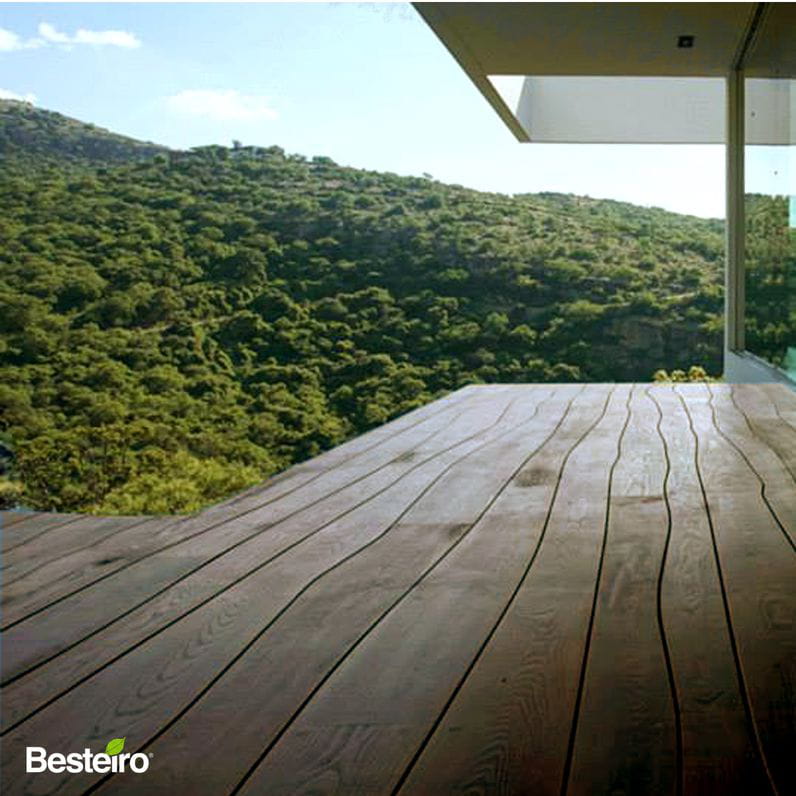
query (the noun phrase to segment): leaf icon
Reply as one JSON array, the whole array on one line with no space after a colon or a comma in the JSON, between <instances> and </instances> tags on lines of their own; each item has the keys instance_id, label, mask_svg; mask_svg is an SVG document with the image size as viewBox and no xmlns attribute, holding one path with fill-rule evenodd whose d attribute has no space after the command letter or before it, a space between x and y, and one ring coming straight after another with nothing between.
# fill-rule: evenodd
<instances>
[{"instance_id":1,"label":"leaf icon","mask_svg":"<svg viewBox=\"0 0 796 796\"><path fill-rule=\"evenodd\" d=\"M111 756L117 755L123 751L126 737L112 739L108 742L105 749L105 753Z\"/></svg>"}]
</instances>

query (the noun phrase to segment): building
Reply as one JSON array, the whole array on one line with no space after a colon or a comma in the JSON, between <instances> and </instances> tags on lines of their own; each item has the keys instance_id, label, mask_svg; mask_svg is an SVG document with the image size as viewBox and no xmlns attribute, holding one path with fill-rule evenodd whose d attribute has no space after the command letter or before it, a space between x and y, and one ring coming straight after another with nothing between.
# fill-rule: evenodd
<instances>
[{"instance_id":1,"label":"building","mask_svg":"<svg viewBox=\"0 0 796 796\"><path fill-rule=\"evenodd\" d=\"M733 794L796 794L796 487L796 395L780 384L468 385L215 506L187 517L101 517L0 511L3 551L3 794L199 795L315 793L420 796L455 794ZM727 372L731 379L788 381L789 355L758 349L760 306L769 293L768 317L793 311L792 206L793 183L773 181L793 151L794 7L744 4L587 5L422 4L422 13L520 140L728 141ZM756 146L771 147L768 183L749 168ZM505 99L506 77L520 79L515 105ZM131 771L119 769L121 749L132 752ZM749 276L768 280L762 298ZM150 762L139 775L133 759Z\"/></svg>"},{"instance_id":2,"label":"building","mask_svg":"<svg viewBox=\"0 0 796 796\"><path fill-rule=\"evenodd\" d=\"M796 3L419 3L415 6L519 142L726 144L727 231L725 377L732 382L782 381L793 385L796 380L796 38Z\"/></svg>"}]
</instances>

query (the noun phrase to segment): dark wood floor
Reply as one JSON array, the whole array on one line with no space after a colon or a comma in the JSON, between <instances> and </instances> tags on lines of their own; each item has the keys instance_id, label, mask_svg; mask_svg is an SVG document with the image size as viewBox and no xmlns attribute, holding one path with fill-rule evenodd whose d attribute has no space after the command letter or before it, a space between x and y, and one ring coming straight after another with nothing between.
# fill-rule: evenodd
<instances>
[{"instance_id":1,"label":"dark wood floor","mask_svg":"<svg viewBox=\"0 0 796 796\"><path fill-rule=\"evenodd\" d=\"M3 603L2 790L4 794L493 794L796 794L796 395L783 387L711 385L472 386L375 430L205 512L184 518L103 518L13 513L3 514ZM145 774L25 774L25 746L44 746L48 752L99 751L121 736L127 751L152 755Z\"/></svg>"}]
</instances>

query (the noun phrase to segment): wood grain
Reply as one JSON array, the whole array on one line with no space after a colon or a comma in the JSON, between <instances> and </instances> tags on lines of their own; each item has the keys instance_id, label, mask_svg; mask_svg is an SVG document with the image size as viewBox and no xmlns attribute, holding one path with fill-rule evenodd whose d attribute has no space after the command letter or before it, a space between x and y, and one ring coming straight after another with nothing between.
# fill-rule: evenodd
<instances>
[{"instance_id":1,"label":"wood grain","mask_svg":"<svg viewBox=\"0 0 796 796\"><path fill-rule=\"evenodd\" d=\"M789 529L796 527L796 470L791 467L788 460L767 444L761 436L755 432L755 427L733 399L733 390L731 385L721 385L721 387L709 386L710 396L709 400L715 428L726 442L743 458L753 479L757 481L761 497L796 554L796 539ZM796 434L793 442L796 449Z\"/></svg>"},{"instance_id":2,"label":"wood grain","mask_svg":"<svg viewBox=\"0 0 796 796\"><path fill-rule=\"evenodd\" d=\"M107 599L98 592L90 596L90 603L107 611L119 610L118 595L142 597L141 574L153 591L158 591L190 569L192 551L198 548L203 559L215 555L224 544L229 547L246 539L253 532L259 532L316 505L347 487L355 487L363 479L407 456L413 446L429 437L429 430L420 424L408 434L400 435L398 440L389 440L360 460L348 460L316 481L309 491L300 489L253 507L239 505L230 517L215 518L202 514L190 518L166 521L156 518L87 549L77 550L38 570L35 574L3 590L3 631L33 614L46 609L51 604L69 600L69 606L56 606L56 616L62 609L73 615L79 612L87 622L90 616L83 610L74 608L72 604L86 600L81 591L100 582ZM436 422L436 429L451 421L444 412ZM481 402L472 400L472 411L478 412ZM135 583L120 582L119 575Z\"/></svg>"},{"instance_id":3,"label":"wood grain","mask_svg":"<svg viewBox=\"0 0 796 796\"><path fill-rule=\"evenodd\" d=\"M209 765L187 771L179 760L199 738L212 734L212 743L227 760L223 777L234 773L241 779L262 751L264 741L275 738L298 704L309 697L329 672L396 601L418 588L414 583L420 577L425 584L424 572L449 550L459 550L469 539L469 533L487 502L495 496L525 453L525 445L553 431L566 406L562 402L543 402L544 414L473 452L443 475L409 510L387 536L320 583L285 615L190 713L151 747L154 753L176 760L172 769L184 772L179 782L163 779L162 792L176 787L198 794L218 792L222 774ZM230 725L212 720L233 700L240 730L233 735ZM240 684L246 682L256 684L257 699L239 700ZM439 499L454 490L462 499L441 514ZM409 568L404 563L409 552L417 558ZM430 547L440 534L443 538L438 546ZM473 481L472 472L480 473L480 479ZM339 613L336 604L346 609Z\"/></svg>"},{"instance_id":4,"label":"wood grain","mask_svg":"<svg viewBox=\"0 0 796 796\"><path fill-rule=\"evenodd\" d=\"M585 589L593 588L593 572L598 544L588 544L596 520L599 529L593 543L602 536L605 480L620 429L629 387L621 386L615 390L600 421L606 402L583 411L585 426L571 430L560 449L546 450L543 458L519 476L516 484L553 483L552 512L543 504L544 519L529 538L523 568L489 618L493 624L474 637L466 634L469 611L453 616L450 607L467 599L467 579L440 584L439 589L419 594L373 640L326 688L313 712L302 717L247 785L246 792L255 792L266 776L278 777L284 791L303 789L322 763L311 755L306 732L327 734L322 750L335 743L335 732L363 728L371 721L377 702L384 704L385 716L378 729L379 744L370 746L366 767L352 747L325 765L340 777L339 792L367 790L390 792L450 700L454 699L404 787L438 793L468 790L482 781L487 789L497 787L504 777L523 782L531 793L538 786L533 774L528 778L526 751L536 766L547 756L534 754L536 744L550 741L549 721L534 734L533 708L525 702L529 681L537 672L527 656L538 659L535 643L550 630L550 621L534 622L526 611L539 616L560 610L562 623L578 619L571 598L578 593L578 570L586 579ZM397 655L403 665L380 670L377 683L372 681L383 646L375 639L389 640L388 656ZM548 590L563 566L576 578L569 595ZM562 768L570 716L563 719L560 758ZM333 704L344 711L338 719L330 720L331 693L338 694ZM388 770L379 758L397 743L389 758L396 762ZM541 666L546 674L563 679L563 669ZM385 697L369 706L367 697L373 688ZM373 675L359 687L352 671L365 678L366 669ZM447 603L442 596L455 585L459 585ZM535 573L540 573L539 591L533 586ZM535 561L531 566L538 541L542 543ZM579 658L581 646L569 647ZM584 483L585 471L592 473Z\"/></svg>"},{"instance_id":5,"label":"wood grain","mask_svg":"<svg viewBox=\"0 0 796 796\"><path fill-rule=\"evenodd\" d=\"M726 385L724 391L730 398L744 418L753 434L777 457L792 477L796 477L796 423L791 425L787 420L789 414L780 408L780 401L784 404L783 387L777 390L763 389L750 390L750 385ZM761 385L765 388L775 387L778 385Z\"/></svg>"},{"instance_id":6,"label":"wood grain","mask_svg":"<svg viewBox=\"0 0 796 796\"><path fill-rule=\"evenodd\" d=\"M223 525L224 534L203 535L180 545L176 545L147 560L128 568L100 584L105 596L98 598L93 589L82 590L34 617L39 631L32 639L28 635L27 621L6 630L12 652L3 658L4 682L51 659L53 655L71 649L81 641L100 633L120 618L130 616L139 640L156 629L151 621L142 618L141 611L161 626L173 620L186 602L185 610L220 591L251 568L250 560L256 561L258 566L304 540L363 505L414 471L423 461L423 445L432 445L430 456L438 455L440 451L432 446L434 440L449 434L453 445L473 435L472 422L485 409L478 403L458 418L461 422L449 423L413 442L419 459L402 454L377 467L364 479L357 479L346 488L318 499L306 510L298 510L274 522L251 526L251 516ZM78 653L80 661L94 663L117 649L107 635L92 645L95 655ZM86 676L85 667L71 667L60 660L56 676L46 680L50 689L61 683L65 676ZM7 712L15 703L13 690L4 701L4 727L15 711ZM179 585L177 601L170 589ZM497 402L488 412L500 411Z\"/></svg>"},{"instance_id":7,"label":"wood grain","mask_svg":"<svg viewBox=\"0 0 796 796\"><path fill-rule=\"evenodd\" d=\"M761 384L752 389L758 389L773 404L780 419L791 427L796 429L796 390L786 388L782 385L774 384ZM746 385L737 385L738 388L744 388Z\"/></svg>"},{"instance_id":8,"label":"wood grain","mask_svg":"<svg viewBox=\"0 0 796 796\"><path fill-rule=\"evenodd\" d=\"M79 515L75 515L39 512L4 512L4 517L8 517L8 524L2 528L2 551L4 556L16 548L55 530L64 528L70 524L83 518Z\"/></svg>"},{"instance_id":9,"label":"wood grain","mask_svg":"<svg viewBox=\"0 0 796 796\"><path fill-rule=\"evenodd\" d=\"M93 518L70 515L1 513L4 575L2 740L3 794L344 794L677 794L795 794L792 751L796 730L796 396L780 385L500 385L467 387L190 517ZM147 775L24 775L24 748L33 744L60 752L103 747L112 737L126 737L126 751L154 754Z\"/></svg>"},{"instance_id":10,"label":"wood grain","mask_svg":"<svg viewBox=\"0 0 796 796\"><path fill-rule=\"evenodd\" d=\"M608 793L637 793L676 794L678 781L677 752L677 723L657 616L657 581L668 532L668 517L663 489L667 471L666 452L657 431L658 411L652 400L639 390L630 405L631 413L612 480L604 560L597 584L598 590L589 650L584 659L582 701L573 732L573 752L567 792L575 794Z\"/></svg>"},{"instance_id":11,"label":"wood grain","mask_svg":"<svg viewBox=\"0 0 796 796\"><path fill-rule=\"evenodd\" d=\"M0 521L2 528L7 529L20 522L42 517L42 513L39 512L8 510L0 510Z\"/></svg>"},{"instance_id":12,"label":"wood grain","mask_svg":"<svg viewBox=\"0 0 796 796\"><path fill-rule=\"evenodd\" d=\"M115 533L147 522L148 518L136 517L99 517L85 516L49 534L43 534L25 543L19 545L9 552L3 555L3 579L4 587L10 586L13 582L58 559L92 547Z\"/></svg>"},{"instance_id":13,"label":"wood grain","mask_svg":"<svg viewBox=\"0 0 796 796\"><path fill-rule=\"evenodd\" d=\"M794 696L796 689L796 559L787 537L762 498L758 484L748 464L718 432L711 410L708 389L696 386L678 389L688 397L686 403L699 441L698 463L715 538L717 556L726 594L726 605L741 691L746 703L750 732L755 741L755 750L768 775L770 792L789 793L796 791L796 770L792 764L792 740L796 735Z\"/></svg>"},{"instance_id":14,"label":"wood grain","mask_svg":"<svg viewBox=\"0 0 796 796\"><path fill-rule=\"evenodd\" d=\"M3 727L13 724L26 714L20 711L45 703L119 655L202 605L257 569L355 512L366 513L369 502L402 482L424 464L479 435L498 422L512 423L508 399L493 404L487 412L478 404L456 422L443 426L415 446L413 457L402 457L391 470L384 470L373 483L360 482L353 490L344 490L322 505L267 528L268 533L253 534L246 543L212 558L205 547L201 565L195 565L193 573L154 599L145 599L131 611L114 620L111 613L111 623L72 647L65 641L108 614L108 599L98 603L87 592L66 603L72 612L78 611L78 617L67 624L62 621L64 606L37 619L37 627L46 629L27 644L15 643L12 648L20 654L9 656L4 663L7 676L11 676L23 666L34 663L52 649L62 652L34 675L4 686ZM10 630L6 637L13 640L27 629L24 624ZM146 580L147 572L141 567L126 573ZM515 400L511 399L512 411L528 413ZM187 564L200 557L192 552ZM482 430L474 421L487 424ZM229 542L229 534L220 541ZM128 585L123 594L132 592Z\"/></svg>"},{"instance_id":15,"label":"wood grain","mask_svg":"<svg viewBox=\"0 0 796 796\"><path fill-rule=\"evenodd\" d=\"M766 775L754 750L754 739L750 733L735 665L709 522L696 464L696 437L692 435L685 407L672 389L660 387L650 393L662 411L661 429L671 466L667 491L668 503L671 513L671 538L661 585L661 612L670 655L682 737L681 791L688 796L709 793L736 794L765 793L768 786Z\"/></svg>"},{"instance_id":16,"label":"wood grain","mask_svg":"<svg viewBox=\"0 0 796 796\"><path fill-rule=\"evenodd\" d=\"M308 543L294 549L158 635L72 691L4 737L3 748L4 765L13 766L33 737L55 749L75 742L79 747L96 745L98 737L116 737L122 725L131 737L146 738L209 682L294 601L326 571L341 564L389 531L401 513L410 507L427 486L470 451L487 444L475 437L471 418L468 439L415 469L409 477L375 500L328 527ZM37 776L39 780L54 780L64 793L79 792L92 777ZM487 429L501 413L502 400L481 415L480 428ZM439 443L461 441L463 429L447 425ZM98 707L89 724L81 716L81 706L90 702ZM56 726L50 717L56 713L73 718ZM332 601L331 607L345 610Z\"/></svg>"},{"instance_id":17,"label":"wood grain","mask_svg":"<svg viewBox=\"0 0 796 796\"><path fill-rule=\"evenodd\" d=\"M217 517L228 518L230 514L252 505L259 507L279 500L300 489L308 488L329 471L360 457L388 441L396 441L403 435L419 426L430 422L437 423L439 419L459 410L469 401L479 397L478 385L472 385L462 388L432 403L411 411L383 425L340 444L308 461L293 466L262 483L254 486L202 512L205 520Z\"/></svg>"}]
</instances>

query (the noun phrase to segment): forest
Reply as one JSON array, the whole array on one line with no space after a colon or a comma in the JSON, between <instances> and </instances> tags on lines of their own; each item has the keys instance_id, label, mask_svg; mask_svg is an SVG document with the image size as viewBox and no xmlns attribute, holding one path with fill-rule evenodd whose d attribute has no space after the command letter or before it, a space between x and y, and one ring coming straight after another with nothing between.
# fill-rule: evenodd
<instances>
[{"instance_id":1,"label":"forest","mask_svg":"<svg viewBox=\"0 0 796 796\"><path fill-rule=\"evenodd\" d=\"M796 378L796 222L791 217L791 207L796 201L796 197L770 196L747 194L745 198L745 222L746 230L745 253L745 345L748 350Z\"/></svg>"},{"instance_id":2,"label":"forest","mask_svg":"<svg viewBox=\"0 0 796 796\"><path fill-rule=\"evenodd\" d=\"M179 152L125 138L24 103L0 100L0 464L0 502L45 510L133 514L195 511L468 382L649 381L656 370L702 365L709 373L721 373L723 223L615 202L560 194L501 195L440 183L429 176L407 177L340 166L327 157L294 155L277 146L211 146Z\"/></svg>"}]
</instances>

